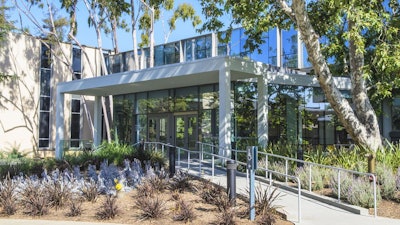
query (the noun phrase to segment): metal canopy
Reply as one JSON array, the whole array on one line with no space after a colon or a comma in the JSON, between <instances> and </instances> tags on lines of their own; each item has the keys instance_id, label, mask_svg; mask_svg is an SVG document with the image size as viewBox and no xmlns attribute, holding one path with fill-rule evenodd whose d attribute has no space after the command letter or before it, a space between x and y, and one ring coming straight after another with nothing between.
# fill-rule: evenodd
<instances>
[{"instance_id":1,"label":"metal canopy","mask_svg":"<svg viewBox=\"0 0 400 225\"><path fill-rule=\"evenodd\" d=\"M63 93L92 96L103 96L142 92L199 85L218 83L220 70L231 70L231 81L252 79L258 76L267 74L268 83L305 86L319 86L315 77L307 75L301 72L275 67L258 62L251 61L240 58L225 57L216 57L198 60L191 62L182 63L167 65L136 71L130 71L103 76L65 82L59 83L58 88L59 93ZM348 78L334 78L340 89L350 89L350 83Z\"/></svg>"}]
</instances>

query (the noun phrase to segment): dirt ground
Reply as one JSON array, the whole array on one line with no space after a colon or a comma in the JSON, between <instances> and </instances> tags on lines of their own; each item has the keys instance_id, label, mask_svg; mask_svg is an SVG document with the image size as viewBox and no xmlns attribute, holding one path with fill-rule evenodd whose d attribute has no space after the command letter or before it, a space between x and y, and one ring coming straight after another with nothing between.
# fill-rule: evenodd
<instances>
[{"instance_id":1,"label":"dirt ground","mask_svg":"<svg viewBox=\"0 0 400 225\"><path fill-rule=\"evenodd\" d=\"M115 218L107 220L101 220L96 217L96 214L105 200L105 196L100 196L95 203L85 202L82 205L83 212L80 216L72 217L67 217L66 215L69 210L68 206L58 210L51 208L49 214L38 217L29 216L24 213L22 208L18 210L16 214L11 216L1 215L1 217L31 219L56 220L81 221L91 221L126 224L139 224L143 225L156 224L184 224L184 222L174 221L173 218L175 211L175 202L172 198L172 193L168 190L160 194L160 196L165 202L164 208L166 209L163 216L160 219L146 220L141 219L140 214L141 210L135 207L136 189L129 192L119 192L117 199L117 202L119 213ZM187 202L189 202L194 210L195 218L190 224L198 225L215 224L220 213L215 205L207 204L198 196L196 191L186 191L180 196ZM251 221L247 218L241 218L235 217L236 224L256 224L256 221ZM237 198L236 206L238 211L243 211L247 207L243 201ZM293 223L280 218L278 218L275 224L278 225L293 225Z\"/></svg>"}]
</instances>

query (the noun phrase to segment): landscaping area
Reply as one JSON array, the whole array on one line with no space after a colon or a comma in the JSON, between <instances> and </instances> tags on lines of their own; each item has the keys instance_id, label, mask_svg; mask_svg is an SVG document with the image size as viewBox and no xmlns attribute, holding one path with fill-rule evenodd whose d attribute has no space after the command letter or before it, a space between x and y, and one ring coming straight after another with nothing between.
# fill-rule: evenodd
<instances>
[{"instance_id":1,"label":"landscaping area","mask_svg":"<svg viewBox=\"0 0 400 225\"><path fill-rule=\"evenodd\" d=\"M148 150L142 151L138 148L114 143L103 143L95 152L67 152L62 160L58 161L52 158L40 159L27 158L16 151L3 154L0 167L0 203L1 217L10 218L36 218L53 220L106 221L118 223L169 224L177 221L201 224L293 224L284 219L284 215L278 212L278 206L274 204L279 197L274 190L258 191L256 202L256 221L249 221L248 200L244 197L238 198L233 205L223 188L208 181L193 177L179 170L172 177L168 173L168 164L161 152ZM376 167L378 207L378 215L399 219L400 203L400 172L397 168L400 164L400 146L390 145L385 150L376 154ZM329 149L325 151L316 149L304 151L305 160L362 172L367 172L367 163L360 149ZM295 164L289 164L290 172L301 178L301 188L334 198L338 198L337 188L338 182L336 174L323 167L313 166L311 187L309 182L310 166L299 167ZM342 201L366 208L373 208L372 183L370 178L342 172L340 181L341 189L340 196ZM285 156L290 156L289 146L274 146L264 151ZM270 159L269 164L275 171L282 171L284 164L277 159ZM265 159L259 157L260 165L265 165ZM275 180L284 181L284 177L274 176ZM262 171L256 171L263 177Z\"/></svg>"}]
</instances>

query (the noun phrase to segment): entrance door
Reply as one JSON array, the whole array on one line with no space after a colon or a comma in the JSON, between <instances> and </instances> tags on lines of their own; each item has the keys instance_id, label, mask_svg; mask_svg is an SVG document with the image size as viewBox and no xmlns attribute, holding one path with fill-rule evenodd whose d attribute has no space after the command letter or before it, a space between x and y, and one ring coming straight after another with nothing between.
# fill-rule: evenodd
<instances>
[{"instance_id":1,"label":"entrance door","mask_svg":"<svg viewBox=\"0 0 400 225\"><path fill-rule=\"evenodd\" d=\"M185 115L176 115L175 118L175 142L176 146L191 150L196 150L197 135L197 128L198 118L196 114L187 114Z\"/></svg>"},{"instance_id":2,"label":"entrance door","mask_svg":"<svg viewBox=\"0 0 400 225\"><path fill-rule=\"evenodd\" d=\"M150 115L148 118L148 140L151 142L157 142L168 143L168 115Z\"/></svg>"}]
</instances>

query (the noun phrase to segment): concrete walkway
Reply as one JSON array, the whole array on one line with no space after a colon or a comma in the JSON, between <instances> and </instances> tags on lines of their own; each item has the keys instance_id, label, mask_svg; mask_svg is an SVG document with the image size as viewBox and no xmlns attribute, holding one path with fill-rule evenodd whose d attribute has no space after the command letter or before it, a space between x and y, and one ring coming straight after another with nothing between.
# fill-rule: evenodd
<instances>
[{"instance_id":1,"label":"concrete walkway","mask_svg":"<svg viewBox=\"0 0 400 225\"><path fill-rule=\"evenodd\" d=\"M281 206L287 217L287 219L297 224L306 225L400 225L400 220L381 217L375 217L372 215L368 215L367 209L361 209L358 207L351 207L355 209L360 209L361 214L356 214L340 208L303 196L300 199L301 208L300 217L300 222L298 216L299 209L298 204L298 196L296 193L279 188L280 197L276 204L276 205ZM200 176L203 178L226 187L227 181L226 170L214 169L214 176L211 176L211 168L206 166L202 166L201 171L197 164L191 164L190 170L188 170L192 175ZM249 182L245 175L238 175L236 177L236 190L237 194L248 195L248 191ZM261 185L262 188L267 188L269 185L264 182L256 180L256 187ZM182 163L181 168L187 171L187 165L187 164Z\"/></svg>"},{"instance_id":2,"label":"concrete walkway","mask_svg":"<svg viewBox=\"0 0 400 225\"><path fill-rule=\"evenodd\" d=\"M307 225L400 225L400 220L381 217L376 217L366 214L356 214L304 196L301 197L301 217L299 222L298 215L299 210L298 205L298 197L295 193L281 189L279 189L280 197L276 205L282 206L282 208L289 220L296 224ZM65 225L120 225L113 223L86 222L64 221L32 220L21 220L0 218L0 224L3 225ZM201 169L195 163L188 171L187 169L187 164L180 164L181 169L187 170L190 174L197 176L201 175L202 178L209 180L215 183L226 187L227 179L225 170L215 169L215 174L211 177L211 168L203 166ZM246 176L237 175L236 180L237 193L240 194L247 195L248 183ZM260 186L266 189L268 185L260 181L256 181L256 185L262 185Z\"/></svg>"}]
</instances>

